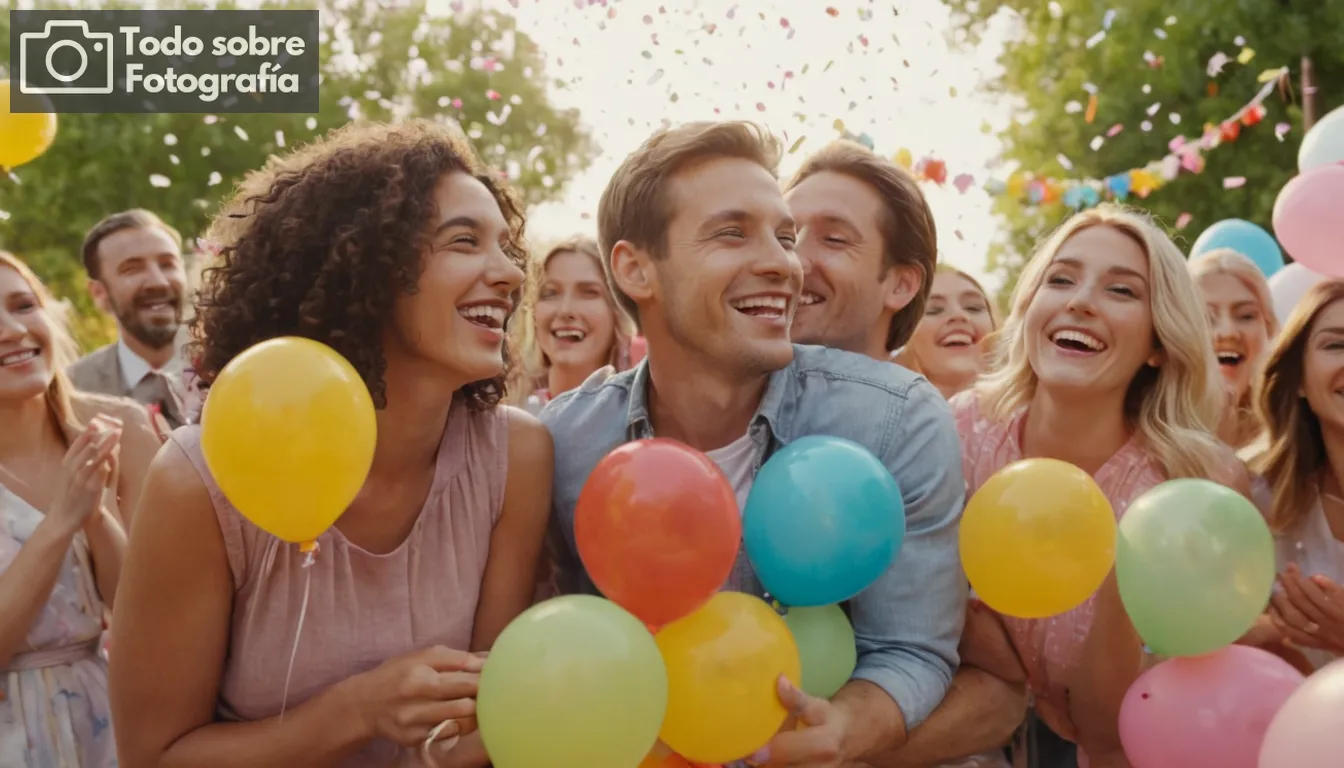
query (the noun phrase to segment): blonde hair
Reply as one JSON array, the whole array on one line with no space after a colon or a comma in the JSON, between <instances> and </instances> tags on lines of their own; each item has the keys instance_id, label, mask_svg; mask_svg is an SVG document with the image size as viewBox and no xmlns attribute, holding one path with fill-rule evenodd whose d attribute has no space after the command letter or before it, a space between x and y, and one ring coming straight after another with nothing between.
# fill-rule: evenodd
<instances>
[{"instance_id":1,"label":"blonde hair","mask_svg":"<svg viewBox=\"0 0 1344 768\"><path fill-rule=\"evenodd\" d=\"M1220 274L1229 275L1243 284L1256 300L1268 338L1272 341L1279 331L1271 293L1266 277L1250 258L1230 248L1222 248L1209 251L1190 258L1189 271L1196 281L1205 276ZM1235 440L1239 447L1253 441L1262 426L1254 412L1253 393L1249 387L1237 403L1237 418Z\"/></svg>"},{"instance_id":2,"label":"blonde hair","mask_svg":"<svg viewBox=\"0 0 1344 768\"><path fill-rule=\"evenodd\" d=\"M1264 478L1273 493L1267 521L1274 530L1281 532L1291 528L1305 514L1313 493L1310 483L1327 465L1327 457L1320 421L1303 396L1305 354L1310 332L1318 317L1327 307L1344 299L1344 280L1326 280L1312 287L1301 300L1287 319L1270 352L1255 398L1257 416L1264 425L1266 449L1252 460L1252 468Z\"/></svg>"},{"instance_id":3,"label":"blonde hair","mask_svg":"<svg viewBox=\"0 0 1344 768\"><path fill-rule=\"evenodd\" d=\"M941 274L947 274L954 275L970 283L979 293L986 302L987 310L989 314L992 332L999 328L1000 320L996 303L993 298L976 278L964 271L945 263L938 263L934 270L934 276ZM923 366L916 353L908 343L895 357L895 362L917 373L924 374ZM982 340L984 348L989 349L992 345L993 334L989 334ZM911 340L918 329L917 324L911 334ZM929 279L929 291L931 292L933 280Z\"/></svg>"},{"instance_id":4,"label":"blonde hair","mask_svg":"<svg viewBox=\"0 0 1344 768\"><path fill-rule=\"evenodd\" d=\"M601 255L596 241L589 237L577 236L560 243L549 250L543 258L531 261L521 309L518 319L516 344L521 351L522 364L518 368L518 376L509 386L510 400L520 405L543 384L551 363L540 346L535 329L535 311L551 260L563 253L576 253L588 257L598 269L600 275L604 275ZM614 317L613 340L607 356L607 363L619 370L628 367L630 341L637 334L634 322L617 304L611 292L610 284L604 281L604 298Z\"/></svg>"},{"instance_id":5,"label":"blonde hair","mask_svg":"<svg viewBox=\"0 0 1344 768\"><path fill-rule=\"evenodd\" d=\"M44 395L47 406L53 420L67 435L83 427L81 420L76 416L72 403L73 387L64 370L78 358L77 348L68 330L67 319L68 310L64 304L57 302L39 278L25 263L12 253L0 249L0 266L8 267L17 272L35 296L38 305L49 320L51 338L52 378Z\"/></svg>"},{"instance_id":6,"label":"blonde hair","mask_svg":"<svg viewBox=\"0 0 1344 768\"><path fill-rule=\"evenodd\" d=\"M1076 233L1093 226L1108 226L1131 238L1143 248L1150 265L1150 308L1157 345L1165 357L1159 368L1142 368L1131 383L1124 402L1124 418L1169 477L1209 477L1225 469L1225 452L1214 436L1222 405L1220 382L1203 302L1187 269L1182 252L1145 213L1121 205L1105 204L1070 217L1043 242L1024 268L1012 297L1010 314L996 337L994 366L975 388L981 407L990 417L1004 422L1030 403L1039 382L1027 356L1023 316L1043 283L1048 268L1063 245Z\"/></svg>"}]
</instances>

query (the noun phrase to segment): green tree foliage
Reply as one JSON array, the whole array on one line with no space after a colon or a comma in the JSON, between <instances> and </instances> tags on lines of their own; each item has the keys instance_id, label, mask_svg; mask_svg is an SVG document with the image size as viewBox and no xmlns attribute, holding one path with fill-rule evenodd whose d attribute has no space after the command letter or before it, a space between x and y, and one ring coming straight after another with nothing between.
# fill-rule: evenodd
<instances>
[{"instance_id":1,"label":"green tree foliage","mask_svg":"<svg viewBox=\"0 0 1344 768\"><path fill-rule=\"evenodd\" d=\"M1000 133L1006 159L1044 178L1102 178L1160 159L1175 136L1199 137L1205 123L1218 123L1233 114L1258 91L1257 74L1268 68L1291 66L1292 88L1267 99L1268 115L1255 127L1243 128L1235 142L1204 153L1208 164L1201 174L1184 173L1143 200L1131 195L1129 202L1149 209L1169 227L1186 211L1192 215L1190 226L1178 233L1187 246L1208 226L1226 218L1244 218L1269 229L1273 203L1281 187L1296 173L1296 150L1304 131L1299 82L1302 56L1311 56L1315 69L1317 116L1344 103L1344 3L1313 0L1134 0L1109 3L1080 0L948 0L958 19L960 40L974 46L992 16L1006 10L1015 13L1020 30L999 59L1004 71L990 88L1022 105L1021 116ZM994 206L1005 225L1005 240L990 253L988 266L1012 289L1025 258L1038 240L1071 213L1061 205L1033 208L1002 197ZM1070 100L1088 103L1084 83L1097 85L1098 108L1094 122L1088 125L1082 113L1065 111ZM1205 65L1219 51L1233 59L1212 79ZM1090 143L1118 123L1124 130L1094 152ZM1104 39L1089 49L1086 42L1101 30L1110 9L1116 12ZM1249 63L1238 64L1238 35L1256 55ZM1245 187L1224 190L1225 177L1246 177ZM1275 123L1292 125L1283 142L1275 137ZM1146 109L1160 101L1161 109L1150 119ZM1056 158L1062 154L1074 167L1066 171ZM1162 60L1155 68L1145 58L1145 51ZM1142 120L1151 120L1152 131L1141 131ZM1180 114L1180 124L1172 124L1170 113Z\"/></svg>"},{"instance_id":2,"label":"green tree foliage","mask_svg":"<svg viewBox=\"0 0 1344 768\"><path fill-rule=\"evenodd\" d=\"M116 327L95 309L85 289L79 250L85 231L105 214L138 206L153 210L191 239L203 233L214 210L244 174L262 166L270 155L310 140L354 118L385 120L419 117L458 122L485 158L508 175L529 204L558 198L571 178L588 165L596 149L575 111L558 109L548 99L543 55L531 39L516 30L512 16L487 11L441 16L426 14L423 1L391 4L377 0L322 0L322 98L319 114L248 114L60 115L57 140L43 156L15 171L18 182L0 179L0 246L25 258L57 295L72 301L74 334L86 350L111 338ZM0 61L9 62L8 15L0 16ZM188 0L158 7L203 7Z\"/></svg>"}]
</instances>

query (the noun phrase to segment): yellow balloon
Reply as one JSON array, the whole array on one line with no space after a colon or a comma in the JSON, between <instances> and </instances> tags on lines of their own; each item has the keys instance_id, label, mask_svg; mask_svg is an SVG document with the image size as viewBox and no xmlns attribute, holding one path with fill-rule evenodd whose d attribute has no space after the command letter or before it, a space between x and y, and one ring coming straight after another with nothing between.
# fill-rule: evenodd
<instances>
[{"instance_id":1,"label":"yellow balloon","mask_svg":"<svg viewBox=\"0 0 1344 768\"><path fill-rule=\"evenodd\" d=\"M352 365L334 350L313 340L285 336L259 343L234 358L210 385L202 415L202 451L212 475L229 501L255 525L285 541L303 544L312 542L339 518L363 486L372 463L376 434L374 407L368 389Z\"/></svg>"},{"instance_id":2,"label":"yellow balloon","mask_svg":"<svg viewBox=\"0 0 1344 768\"><path fill-rule=\"evenodd\" d=\"M9 80L0 80L0 171L16 168L35 159L48 149L53 142L57 132L57 117L54 111L45 113L14 113L10 112L11 96L11 84ZM18 94L17 98L31 102L39 108L51 108L49 100L41 96Z\"/></svg>"},{"instance_id":3,"label":"yellow balloon","mask_svg":"<svg viewBox=\"0 0 1344 768\"><path fill-rule=\"evenodd\" d=\"M966 505L960 528L960 544L963 567L976 594L985 604L1005 615L1023 618L1042 618L1062 614L1085 602L1100 586L1115 563L1117 527L1112 507L1090 475L1069 463L1050 459L1030 459L1009 464L986 481Z\"/></svg>"},{"instance_id":4,"label":"yellow balloon","mask_svg":"<svg viewBox=\"0 0 1344 768\"><path fill-rule=\"evenodd\" d=\"M693 613L663 627L655 637L667 668L669 686L668 705L660 736L665 745L691 761L699 763L725 763L745 758L766 744L777 733L788 714L778 697L777 680L782 675L799 686L802 670L797 646L784 620L764 601L745 593L720 592Z\"/></svg>"},{"instance_id":5,"label":"yellow balloon","mask_svg":"<svg viewBox=\"0 0 1344 768\"><path fill-rule=\"evenodd\" d=\"M667 703L667 676L653 637L639 620L610 601L591 596L572 595L543 602L520 614L499 636L481 674L477 699L477 717L484 745L494 768L636 768L654 745Z\"/></svg>"}]
</instances>

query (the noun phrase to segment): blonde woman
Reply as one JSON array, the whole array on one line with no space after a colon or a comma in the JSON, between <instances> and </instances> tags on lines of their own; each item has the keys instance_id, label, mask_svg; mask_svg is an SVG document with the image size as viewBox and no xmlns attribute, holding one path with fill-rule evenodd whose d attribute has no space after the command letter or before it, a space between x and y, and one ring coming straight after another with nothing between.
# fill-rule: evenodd
<instances>
[{"instance_id":1,"label":"blonde woman","mask_svg":"<svg viewBox=\"0 0 1344 768\"><path fill-rule=\"evenodd\" d=\"M116 766L116 751L109 723L106 664L97 654L105 607L114 601L126 538L122 517L134 510L141 480L158 445L145 410L129 400L73 392L63 370L75 354L54 302L35 275L13 255L0 250L0 766Z\"/></svg>"},{"instance_id":2,"label":"blonde woman","mask_svg":"<svg viewBox=\"0 0 1344 768\"><path fill-rule=\"evenodd\" d=\"M979 282L967 273L947 265L938 265L923 316L906 346L894 356L896 362L924 375L948 398L970 387L985 368L986 359L983 342L995 329L997 323L991 298Z\"/></svg>"},{"instance_id":3,"label":"blonde woman","mask_svg":"<svg viewBox=\"0 0 1344 768\"><path fill-rule=\"evenodd\" d=\"M1280 576L1268 615L1273 630L1303 653L1311 668L1317 668L1344 654L1344 519L1344 403L1338 393L1344 381L1344 281L1332 280L1315 285L1293 311L1269 356L1257 404L1266 432L1267 450L1253 460L1253 466L1267 485L1258 496L1276 538Z\"/></svg>"},{"instance_id":4,"label":"blonde woman","mask_svg":"<svg viewBox=\"0 0 1344 768\"><path fill-rule=\"evenodd\" d=\"M629 349L635 330L631 319L615 305L605 279L598 244L590 238L576 237L553 248L537 263L525 302L527 312L523 319L520 345L523 350L524 380L519 383L514 394L516 401L538 409L556 395L576 387L595 371L608 364L621 371L630 366Z\"/></svg>"},{"instance_id":5,"label":"blonde woman","mask_svg":"<svg viewBox=\"0 0 1344 768\"><path fill-rule=\"evenodd\" d=\"M969 496L1003 466L1023 458L1046 457L1070 462L1092 474L1119 517L1135 497L1170 477L1214 477L1249 494L1249 479L1229 449L1215 439L1221 393L1202 303L1179 250L1144 214L1110 203L1075 215L1054 232L1026 265L1013 296L1011 312L996 340L995 365L976 387L953 398ZM1025 680L1034 696L1037 714L1055 732L1076 745L1078 766L1126 766L1117 731L1119 704L1144 663L1142 643L1125 614L1113 574L1093 598L1066 614L1040 621L1001 617L985 608L971 611L970 623L998 625L975 636L997 641L966 649L966 659L1006 680Z\"/></svg>"},{"instance_id":6,"label":"blonde woman","mask_svg":"<svg viewBox=\"0 0 1344 768\"><path fill-rule=\"evenodd\" d=\"M1259 378L1269 346L1276 334L1278 325L1268 284L1264 275L1249 258L1231 249L1217 249L1192 258L1188 267L1203 297L1213 337L1213 345L1218 364L1226 383L1224 412L1220 421L1219 438L1237 450L1250 446L1261 430L1260 422L1255 416L1252 401L1252 384Z\"/></svg>"}]
</instances>

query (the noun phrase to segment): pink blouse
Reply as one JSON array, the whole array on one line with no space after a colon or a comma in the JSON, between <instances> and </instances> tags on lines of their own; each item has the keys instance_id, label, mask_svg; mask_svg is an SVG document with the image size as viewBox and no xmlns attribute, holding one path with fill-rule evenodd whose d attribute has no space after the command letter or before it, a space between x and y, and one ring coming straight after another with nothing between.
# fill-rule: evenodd
<instances>
[{"instance_id":1,"label":"pink blouse","mask_svg":"<svg viewBox=\"0 0 1344 768\"><path fill-rule=\"evenodd\" d=\"M361 549L334 527L319 537L315 563L306 569L296 546L285 544L254 526L228 502L209 472L200 447L200 426L177 429L170 438L185 452L208 487L227 552L234 590L231 636L219 694L219 714L227 720L255 721L278 715L285 705L289 710L337 682L369 670L398 655L436 645L468 650L494 524L502 511L507 465L507 413L503 406L484 412L470 411L461 399L454 403L439 450L431 490L409 536L392 553L378 554ZM408 758L394 743L377 740L345 763L352 766L388 766ZM301 635L298 621L307 579L311 578L310 595ZM286 673L297 634L298 647L286 698Z\"/></svg>"},{"instance_id":2,"label":"pink blouse","mask_svg":"<svg viewBox=\"0 0 1344 768\"><path fill-rule=\"evenodd\" d=\"M1095 596L1067 613L1045 619L1022 619L1002 617L1008 634L1024 666L1039 715L1056 733L1070 740L1076 740L1076 730L1068 714L1068 682L1080 664L1083 646L1093 618ZM1025 407L1006 423L994 422L981 413L975 391L958 394L951 402L963 448L963 466L968 498L995 473L1007 465L1024 458L1020 440L1027 411ZM1133 499L1168 479L1158 463L1132 438L1094 474L1094 479L1120 519Z\"/></svg>"}]
</instances>

